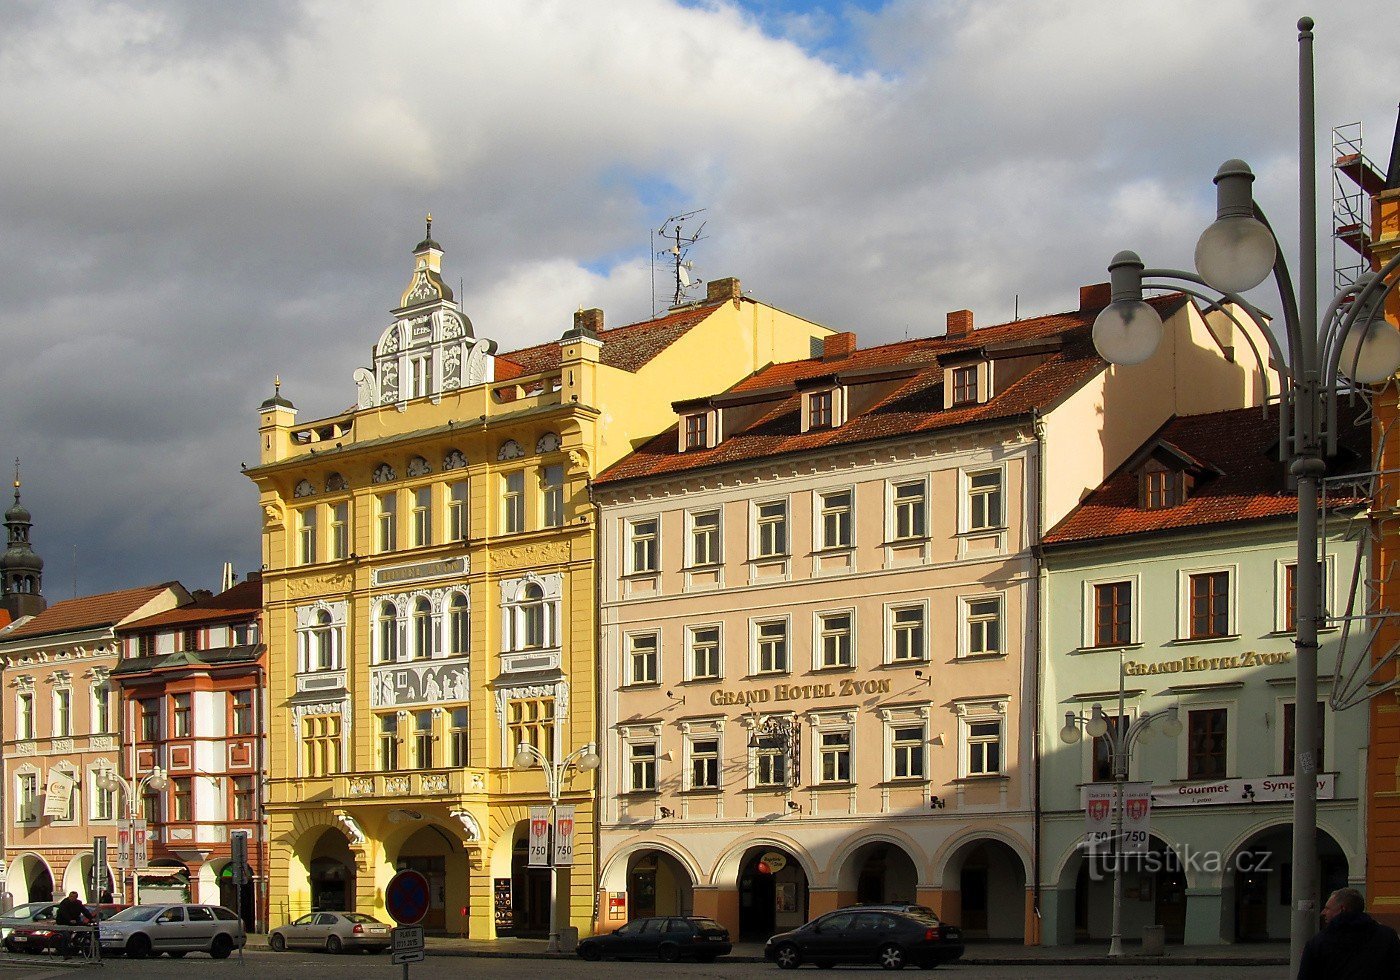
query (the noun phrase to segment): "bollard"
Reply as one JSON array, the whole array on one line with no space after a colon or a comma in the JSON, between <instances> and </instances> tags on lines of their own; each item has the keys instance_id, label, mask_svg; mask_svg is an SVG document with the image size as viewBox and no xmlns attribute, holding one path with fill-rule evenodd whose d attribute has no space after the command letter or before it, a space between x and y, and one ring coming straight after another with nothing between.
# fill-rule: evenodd
<instances>
[{"instance_id":1,"label":"bollard","mask_svg":"<svg viewBox=\"0 0 1400 980\"><path fill-rule=\"evenodd\" d=\"M1154 924L1144 927L1143 935L1142 956L1163 956L1165 952L1165 926Z\"/></svg>"}]
</instances>

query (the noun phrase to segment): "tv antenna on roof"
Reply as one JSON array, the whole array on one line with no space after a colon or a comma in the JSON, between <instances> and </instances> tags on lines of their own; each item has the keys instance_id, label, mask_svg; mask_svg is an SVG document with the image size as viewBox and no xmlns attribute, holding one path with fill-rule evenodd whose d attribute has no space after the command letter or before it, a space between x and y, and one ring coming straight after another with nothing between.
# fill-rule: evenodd
<instances>
[{"instance_id":1,"label":"tv antenna on roof","mask_svg":"<svg viewBox=\"0 0 1400 980\"><path fill-rule=\"evenodd\" d=\"M689 250L700 240L706 223L702 220L693 233L686 234L683 228L684 224L704 213L705 209L698 209L668 217L654 235L669 244L661 250L653 250L653 290L655 289L655 258L663 258L671 262L673 270L674 290L672 306L680 306L687 291L703 281L692 276L693 262L688 260ZM655 313L655 295L653 291L653 307Z\"/></svg>"}]
</instances>

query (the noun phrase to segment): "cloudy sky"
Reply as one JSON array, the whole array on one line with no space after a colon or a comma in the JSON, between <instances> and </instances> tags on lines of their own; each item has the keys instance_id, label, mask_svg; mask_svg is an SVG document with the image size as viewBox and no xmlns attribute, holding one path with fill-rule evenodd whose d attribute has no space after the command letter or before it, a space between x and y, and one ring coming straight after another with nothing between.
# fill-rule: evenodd
<instances>
[{"instance_id":1,"label":"cloudy sky","mask_svg":"<svg viewBox=\"0 0 1400 980\"><path fill-rule=\"evenodd\" d=\"M1296 233L1296 18L1317 16L1319 161L1328 163L1331 126L1362 121L1369 156L1388 162L1400 90L1395 0L1180 0L1168 4L1105 0L713 0L580 0L85 2L0 1L0 419L0 459L19 456L50 600L178 577L190 588L216 586L222 561L247 571L259 560L255 494L238 465L256 458L256 409L278 373L306 421L353 404L352 370L363 362L403 288L426 210L475 329L507 349L559 336L580 304L603 307L612 326L652 312L651 234L668 215L705 207L705 238L692 252L697 277L739 276L749 294L875 343L941 331L947 310L967 307L984 323L1068 308L1118 248L1135 247L1152 265L1189 266L1196 235L1213 215L1211 176L1223 158L1242 155L1256 168L1258 197L1290 240ZM1324 223L1332 186L1325 170L1318 183Z\"/></svg>"}]
</instances>

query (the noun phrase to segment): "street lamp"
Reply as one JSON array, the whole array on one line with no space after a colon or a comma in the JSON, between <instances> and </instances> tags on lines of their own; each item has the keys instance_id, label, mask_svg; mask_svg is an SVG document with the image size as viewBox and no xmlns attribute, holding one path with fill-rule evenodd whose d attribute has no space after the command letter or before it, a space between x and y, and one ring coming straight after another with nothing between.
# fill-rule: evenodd
<instances>
[{"instance_id":1,"label":"street lamp","mask_svg":"<svg viewBox=\"0 0 1400 980\"><path fill-rule=\"evenodd\" d=\"M570 777L570 770L589 772L597 769L601 763L596 744L591 741L556 763L541 750L532 744L521 742L514 755L513 764L517 770L528 769L537 764L543 771L550 800L550 829L555 829L556 813L563 786ZM549 925L549 936L546 952L556 953L560 951L557 921L557 867L551 845L549 858L550 878Z\"/></svg>"},{"instance_id":2,"label":"street lamp","mask_svg":"<svg viewBox=\"0 0 1400 980\"><path fill-rule=\"evenodd\" d=\"M139 904L139 886L136 856L136 835L135 830L137 801L147 787L159 793L167 787L169 780L165 772L160 766L156 766L152 771L139 779L129 780L123 777L112 767L101 769L96 778L97 785L102 789L111 792L122 790L125 796L130 847L132 904Z\"/></svg>"},{"instance_id":3,"label":"street lamp","mask_svg":"<svg viewBox=\"0 0 1400 980\"><path fill-rule=\"evenodd\" d=\"M1122 843L1125 784L1128 778L1132 751L1137 742L1146 738L1156 723L1162 735L1172 738L1179 736L1183 728L1176 706L1142 714L1129 725L1124 728L1125 704L1123 654L1120 650L1118 709L1115 725L1110 726L1101 706L1096 703L1087 717L1067 710L1064 725L1059 734L1065 744L1079 743L1081 736L1081 727L1093 738L1105 738L1109 746L1113 772L1114 790L1114 823L1112 835L1114 860L1112 931L1108 956L1122 957L1123 856Z\"/></svg>"},{"instance_id":4,"label":"street lamp","mask_svg":"<svg viewBox=\"0 0 1400 980\"><path fill-rule=\"evenodd\" d=\"M1316 181L1312 19L1299 19L1299 216L1301 277L1296 295L1282 252L1262 210L1252 199L1253 174L1242 160L1228 160L1217 173L1217 221L1201 236L1196 249L1197 274L1168 269L1147 269L1133 252L1118 253L1110 267L1113 300L1094 323L1094 339L1101 355L1114 364L1137 364L1151 355L1161 334L1160 318L1141 301L1145 279L1165 279L1209 287L1263 324L1263 314L1237 294L1263 282L1272 272L1281 301L1287 346L1286 354L1268 328L1262 331L1288 384L1280 399L1280 453L1298 484L1296 653L1295 778L1292 861L1291 975L1298 972L1303 947L1317 930L1316 777L1317 713L1303 708L1317 703L1317 634L1323 606L1322 582L1318 572L1318 508L1326 455L1335 450L1339 376L1361 385L1384 381L1400 369L1400 336L1383 318L1384 299L1396 289L1400 255L1335 294L1318 324L1317 298ZM1188 288L1181 290L1218 306L1222 301Z\"/></svg>"}]
</instances>

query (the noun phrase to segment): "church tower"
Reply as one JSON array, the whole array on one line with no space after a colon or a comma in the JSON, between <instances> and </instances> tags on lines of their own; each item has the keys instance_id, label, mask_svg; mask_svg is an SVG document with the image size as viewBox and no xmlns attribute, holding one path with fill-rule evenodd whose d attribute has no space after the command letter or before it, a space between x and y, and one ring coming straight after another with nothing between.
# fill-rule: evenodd
<instances>
[{"instance_id":1,"label":"church tower","mask_svg":"<svg viewBox=\"0 0 1400 980\"><path fill-rule=\"evenodd\" d=\"M30 541L31 515L21 504L20 491L19 462L17 458L14 485L14 505L5 512L4 522L8 532L8 545L0 560L0 603L14 619L43 612L47 604L41 593L43 560L33 549Z\"/></svg>"}]
</instances>

